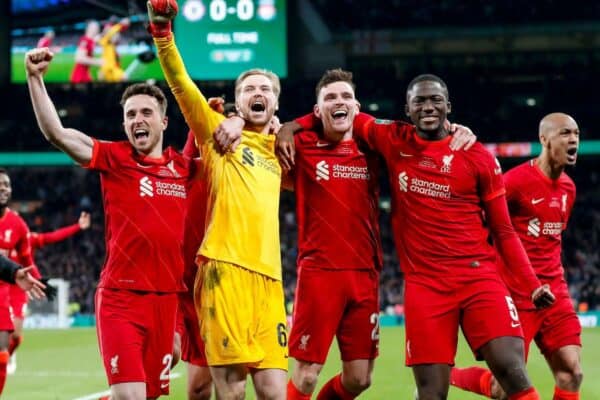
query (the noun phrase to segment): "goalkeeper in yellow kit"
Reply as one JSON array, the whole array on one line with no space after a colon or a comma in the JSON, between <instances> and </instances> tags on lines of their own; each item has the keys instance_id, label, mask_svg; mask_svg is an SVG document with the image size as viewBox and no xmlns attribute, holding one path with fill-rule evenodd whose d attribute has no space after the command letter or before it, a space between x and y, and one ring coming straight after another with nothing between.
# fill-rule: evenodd
<instances>
[{"instance_id":1,"label":"goalkeeper in yellow kit","mask_svg":"<svg viewBox=\"0 0 600 400\"><path fill-rule=\"evenodd\" d=\"M149 0L148 5L150 27L165 77L190 128L194 132L204 165L208 191L205 236L198 252L199 271L196 278L195 300L200 322L201 334L206 344L206 355L219 399L239 399L244 397L246 377L250 372L259 399L285 400L287 373L287 338L281 270L278 214L281 179L281 169L274 153L275 136L269 134L270 123L278 104L280 85L278 77L270 71L255 69L242 73L236 81L235 98L237 109L246 121L240 144L234 152L220 153L211 134L225 117L210 108L204 96L188 75L174 41L170 23L178 11L176 0Z\"/></svg>"},{"instance_id":2,"label":"goalkeeper in yellow kit","mask_svg":"<svg viewBox=\"0 0 600 400\"><path fill-rule=\"evenodd\" d=\"M127 80L127 77L121 65L119 54L117 53L116 44L119 38L120 33L129 27L130 23L128 18L124 18L117 23L111 24L107 24L101 37L98 42L102 49L102 65L99 70L98 76L99 80L110 82L119 82Z\"/></svg>"}]
</instances>

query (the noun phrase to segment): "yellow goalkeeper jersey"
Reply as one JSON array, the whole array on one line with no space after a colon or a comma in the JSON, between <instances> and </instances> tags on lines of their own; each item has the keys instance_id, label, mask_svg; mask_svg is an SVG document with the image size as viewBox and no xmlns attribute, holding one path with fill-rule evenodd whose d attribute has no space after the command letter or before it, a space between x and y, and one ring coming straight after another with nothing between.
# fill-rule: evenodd
<instances>
[{"instance_id":1,"label":"yellow goalkeeper jersey","mask_svg":"<svg viewBox=\"0 0 600 400\"><path fill-rule=\"evenodd\" d=\"M231 263L281 281L281 267L278 214L281 179L281 169L274 153L275 136L246 131L242 133L241 143L234 153L221 154L215 150L213 132L225 117L210 108L204 96L188 75L173 39L155 38L159 59L167 81L189 126L193 130L201 152L206 174L208 198L205 236L198 253L207 258Z\"/></svg>"}]
</instances>

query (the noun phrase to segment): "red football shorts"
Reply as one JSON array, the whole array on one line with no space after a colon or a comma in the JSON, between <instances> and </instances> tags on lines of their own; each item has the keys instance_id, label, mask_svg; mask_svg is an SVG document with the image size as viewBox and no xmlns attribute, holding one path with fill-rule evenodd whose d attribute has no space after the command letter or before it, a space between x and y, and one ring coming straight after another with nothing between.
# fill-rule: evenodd
<instances>
[{"instance_id":1,"label":"red football shorts","mask_svg":"<svg viewBox=\"0 0 600 400\"><path fill-rule=\"evenodd\" d=\"M4 282L0 282L0 331L8 331L12 332L14 330L14 326L12 321L10 309L10 284Z\"/></svg>"},{"instance_id":2,"label":"red football shorts","mask_svg":"<svg viewBox=\"0 0 600 400\"><path fill-rule=\"evenodd\" d=\"M405 285L406 361L407 366L423 364L443 364L454 365L458 336L458 327L462 328L463 333L476 357L480 359L476 351L492 339L507 336L524 337L516 308L505 286L499 277L461 278L446 277L439 281L423 283L408 280Z\"/></svg>"},{"instance_id":3,"label":"red football shorts","mask_svg":"<svg viewBox=\"0 0 600 400\"><path fill-rule=\"evenodd\" d=\"M13 318L24 319L26 314L28 299L27 293L21 289L17 284L11 284L9 289L10 297L10 305L12 316Z\"/></svg>"},{"instance_id":4,"label":"red football shorts","mask_svg":"<svg viewBox=\"0 0 600 400\"><path fill-rule=\"evenodd\" d=\"M315 363L324 364L334 336L337 338L342 360L347 361L362 359L374 359L378 356L379 333L379 274L372 270L334 270L300 269L298 275L292 327L289 344L290 355L298 360Z\"/></svg>"},{"instance_id":5,"label":"red football shorts","mask_svg":"<svg viewBox=\"0 0 600 400\"><path fill-rule=\"evenodd\" d=\"M187 292L179 294L179 299L178 318L182 320L177 324L179 325L178 332L181 336L181 359L191 364L202 367L208 366L205 354L205 347L200 334L200 327L194 303L193 294Z\"/></svg>"},{"instance_id":6,"label":"red football shorts","mask_svg":"<svg viewBox=\"0 0 600 400\"><path fill-rule=\"evenodd\" d=\"M146 382L146 397L155 397L168 394L177 306L177 293L158 293L98 288L95 296L97 328L100 352L108 379L110 385L128 382Z\"/></svg>"},{"instance_id":7,"label":"red football shorts","mask_svg":"<svg viewBox=\"0 0 600 400\"><path fill-rule=\"evenodd\" d=\"M581 326L578 318L575 312L571 299L567 296L562 296L557 298L554 304L547 308L539 310L519 310L519 316L522 322L525 339L525 352L528 356L531 342L534 339L538 347L544 356L548 357L553 353L562 347L569 345L581 346Z\"/></svg>"}]
</instances>

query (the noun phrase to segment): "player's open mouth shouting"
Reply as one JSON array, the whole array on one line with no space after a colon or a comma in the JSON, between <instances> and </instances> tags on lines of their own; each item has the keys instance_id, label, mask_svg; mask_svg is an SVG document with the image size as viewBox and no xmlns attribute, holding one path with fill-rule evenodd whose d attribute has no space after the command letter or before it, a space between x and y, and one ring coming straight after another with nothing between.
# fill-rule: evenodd
<instances>
[{"instance_id":1,"label":"player's open mouth shouting","mask_svg":"<svg viewBox=\"0 0 600 400\"><path fill-rule=\"evenodd\" d=\"M133 136L135 141L137 145L142 145L148 140L149 136L149 131L145 128L143 128L139 127L134 130Z\"/></svg>"},{"instance_id":2,"label":"player's open mouth shouting","mask_svg":"<svg viewBox=\"0 0 600 400\"><path fill-rule=\"evenodd\" d=\"M255 116L262 115L266 112L267 108L267 101L265 98L261 97L255 97L251 102L250 106L250 110L254 117Z\"/></svg>"},{"instance_id":3,"label":"player's open mouth shouting","mask_svg":"<svg viewBox=\"0 0 600 400\"><path fill-rule=\"evenodd\" d=\"M570 146L567 150L567 159L568 165L573 165L576 163L577 157L578 148L576 144L575 146Z\"/></svg>"}]
</instances>

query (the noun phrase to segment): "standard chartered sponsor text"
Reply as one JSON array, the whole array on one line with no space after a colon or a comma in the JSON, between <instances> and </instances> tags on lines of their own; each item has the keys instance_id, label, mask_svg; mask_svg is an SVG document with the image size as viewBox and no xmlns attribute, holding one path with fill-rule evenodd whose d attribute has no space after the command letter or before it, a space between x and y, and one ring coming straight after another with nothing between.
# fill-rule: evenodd
<instances>
[{"instance_id":1,"label":"standard chartered sponsor text","mask_svg":"<svg viewBox=\"0 0 600 400\"><path fill-rule=\"evenodd\" d=\"M257 159L257 165L278 176L280 176L281 175L280 170L276 164L275 163L260 156L258 156Z\"/></svg>"},{"instance_id":2,"label":"standard chartered sponsor text","mask_svg":"<svg viewBox=\"0 0 600 400\"><path fill-rule=\"evenodd\" d=\"M417 178L412 178L410 182L410 191L432 197L443 198L451 198L450 185L444 185L434 182L424 180Z\"/></svg>"},{"instance_id":3,"label":"standard chartered sponsor text","mask_svg":"<svg viewBox=\"0 0 600 400\"><path fill-rule=\"evenodd\" d=\"M332 169L333 169L333 178L354 179L361 179L368 180L370 177L368 170L368 167L353 166L349 166L334 164Z\"/></svg>"},{"instance_id":4,"label":"standard chartered sponsor text","mask_svg":"<svg viewBox=\"0 0 600 400\"><path fill-rule=\"evenodd\" d=\"M186 193L185 186L180 184L174 183L156 182L156 193L159 195L178 197L182 198L186 198Z\"/></svg>"},{"instance_id":5,"label":"standard chartered sponsor text","mask_svg":"<svg viewBox=\"0 0 600 400\"><path fill-rule=\"evenodd\" d=\"M545 235L559 235L562 233L563 227L563 223L561 222L546 222L545 224L544 222L542 233Z\"/></svg>"}]
</instances>

